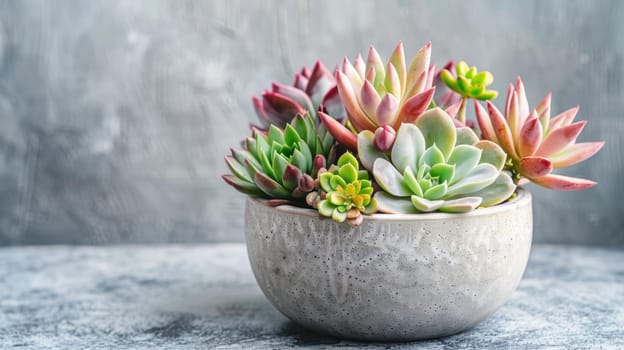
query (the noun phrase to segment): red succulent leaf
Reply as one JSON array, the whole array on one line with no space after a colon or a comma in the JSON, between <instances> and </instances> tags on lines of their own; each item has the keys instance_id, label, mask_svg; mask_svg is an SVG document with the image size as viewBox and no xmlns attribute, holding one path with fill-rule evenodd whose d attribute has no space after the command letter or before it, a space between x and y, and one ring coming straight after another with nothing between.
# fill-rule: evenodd
<instances>
[{"instance_id":1,"label":"red succulent leaf","mask_svg":"<svg viewBox=\"0 0 624 350\"><path fill-rule=\"evenodd\" d=\"M531 157L525 157L520 160L520 174L529 178L541 177L547 175L551 173L553 168L551 161L546 158L530 156Z\"/></svg>"},{"instance_id":2,"label":"red succulent leaf","mask_svg":"<svg viewBox=\"0 0 624 350\"><path fill-rule=\"evenodd\" d=\"M357 152L357 136L354 134L342 124L330 116L322 112L319 112L319 117L321 121L328 131L334 138L338 142L343 145L349 150L353 152Z\"/></svg>"},{"instance_id":3,"label":"red succulent leaf","mask_svg":"<svg viewBox=\"0 0 624 350\"><path fill-rule=\"evenodd\" d=\"M588 121L581 121L553 130L545 137L540 146L535 153L536 155L546 157L559 152L575 142L577 137L582 131L587 122Z\"/></svg>"}]
</instances>

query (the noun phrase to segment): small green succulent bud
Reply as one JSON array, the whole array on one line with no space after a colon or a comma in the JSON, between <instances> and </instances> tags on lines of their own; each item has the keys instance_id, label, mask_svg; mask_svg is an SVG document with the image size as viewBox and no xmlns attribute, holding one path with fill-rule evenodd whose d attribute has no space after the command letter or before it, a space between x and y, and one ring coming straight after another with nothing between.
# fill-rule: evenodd
<instances>
[{"instance_id":1,"label":"small green succulent bud","mask_svg":"<svg viewBox=\"0 0 624 350\"><path fill-rule=\"evenodd\" d=\"M342 222L346 221L353 226L358 226L363 220L362 214L371 214L377 211L377 201L372 197L373 193L372 184L368 177L368 172L359 170L358 160L351 153L347 152L340 157L336 166L332 166L329 170L319 175L319 181L321 190L325 192L325 198L318 203L318 211L322 216L329 217L338 222Z\"/></svg>"},{"instance_id":2,"label":"small green succulent bud","mask_svg":"<svg viewBox=\"0 0 624 350\"><path fill-rule=\"evenodd\" d=\"M461 61L455 66L456 76L447 69L443 69L440 74L442 80L450 89L459 94L464 98L472 98L480 100L490 100L495 98L498 94L498 92L494 90L487 90L487 86L491 84L494 80L493 75L487 71L483 71L479 72L475 66L470 67L463 61Z\"/></svg>"}]
</instances>

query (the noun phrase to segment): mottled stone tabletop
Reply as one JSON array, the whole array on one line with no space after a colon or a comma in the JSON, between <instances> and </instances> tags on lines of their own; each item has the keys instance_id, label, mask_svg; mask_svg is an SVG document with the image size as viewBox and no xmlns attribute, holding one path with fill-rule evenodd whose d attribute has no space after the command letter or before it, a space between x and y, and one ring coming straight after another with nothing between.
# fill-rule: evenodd
<instances>
[{"instance_id":1,"label":"mottled stone tabletop","mask_svg":"<svg viewBox=\"0 0 624 350\"><path fill-rule=\"evenodd\" d=\"M314 334L290 322L270 305L256 285L242 243L194 246L32 247L0 248L0 348L53 349L196 349L276 349L299 347L320 349L345 347L356 348L426 348L430 349L539 348L624 348L624 250L562 246L534 246L524 278L510 300L490 318L468 332L442 339L421 342L386 344L344 341Z\"/></svg>"}]
</instances>

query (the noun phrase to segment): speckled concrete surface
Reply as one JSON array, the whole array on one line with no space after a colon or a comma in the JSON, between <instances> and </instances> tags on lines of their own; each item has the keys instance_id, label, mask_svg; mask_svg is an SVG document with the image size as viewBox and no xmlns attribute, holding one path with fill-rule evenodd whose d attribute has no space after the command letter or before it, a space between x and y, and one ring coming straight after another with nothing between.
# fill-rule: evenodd
<instances>
[{"instance_id":1,"label":"speckled concrete surface","mask_svg":"<svg viewBox=\"0 0 624 350\"><path fill-rule=\"evenodd\" d=\"M248 262L244 244L198 246L38 247L0 248L0 348L43 349L159 349L235 349L258 348L277 349L299 347L320 349L345 347L374 349L379 348L478 349L491 348L624 348L624 250L561 246L534 246L525 276L518 289L501 309L471 331L439 340L404 344L357 343L319 336L294 325L272 307L256 285Z\"/></svg>"}]
</instances>

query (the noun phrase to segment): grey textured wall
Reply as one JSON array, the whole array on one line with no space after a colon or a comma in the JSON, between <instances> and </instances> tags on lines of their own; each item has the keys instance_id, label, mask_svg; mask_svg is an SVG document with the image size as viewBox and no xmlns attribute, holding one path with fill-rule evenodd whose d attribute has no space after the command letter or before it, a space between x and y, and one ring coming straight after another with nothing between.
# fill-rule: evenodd
<instances>
[{"instance_id":1,"label":"grey textured wall","mask_svg":"<svg viewBox=\"0 0 624 350\"><path fill-rule=\"evenodd\" d=\"M362 1L73 1L0 1L0 244L205 241L242 240L243 197L222 183L218 175L226 171L221 157L247 133L247 122L255 119L249 98L268 86L271 80L290 82L294 71L319 57L331 65L374 44L386 58L398 40L403 40L409 55L431 39L433 43L433 60L442 64L450 58L463 59L495 74L495 87L504 92L507 83L521 74L533 105L552 90L554 113L580 103L582 119L590 119L582 140L606 139L607 146L594 158L565 172L572 175L584 175L601 182L595 189L573 193L553 192L530 186L535 196L535 241L624 245L622 197L624 110L623 64L624 50L624 2L620 1Z\"/></svg>"}]
</instances>

